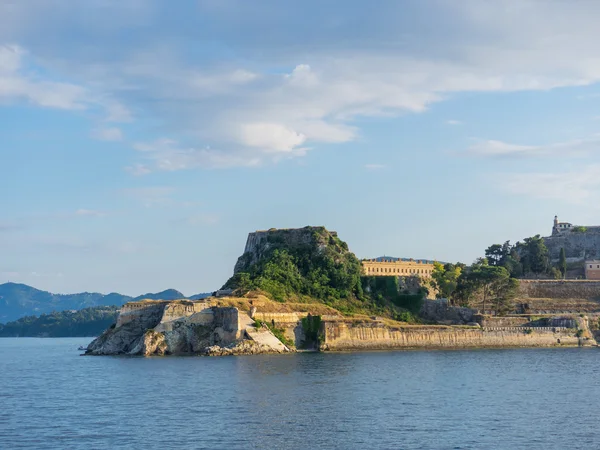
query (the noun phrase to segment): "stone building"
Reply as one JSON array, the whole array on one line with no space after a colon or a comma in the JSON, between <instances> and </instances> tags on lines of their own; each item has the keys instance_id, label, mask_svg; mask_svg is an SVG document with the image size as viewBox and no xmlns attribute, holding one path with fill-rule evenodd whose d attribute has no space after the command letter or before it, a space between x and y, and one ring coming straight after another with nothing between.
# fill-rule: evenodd
<instances>
[{"instance_id":1,"label":"stone building","mask_svg":"<svg viewBox=\"0 0 600 450\"><path fill-rule=\"evenodd\" d=\"M555 236L564 232L569 231L573 228L573 224L566 222L559 222L558 220L558 216L554 216L554 222L552 232L552 236Z\"/></svg>"},{"instance_id":2,"label":"stone building","mask_svg":"<svg viewBox=\"0 0 600 450\"><path fill-rule=\"evenodd\" d=\"M434 261L424 260L403 259L397 258L381 257L383 258L370 259L362 260L363 271L364 275L373 276L396 276L405 277L416 276L430 278L434 267Z\"/></svg>"},{"instance_id":3,"label":"stone building","mask_svg":"<svg viewBox=\"0 0 600 450\"><path fill-rule=\"evenodd\" d=\"M600 260L586 260L585 263L585 278L589 280L600 280Z\"/></svg>"}]
</instances>

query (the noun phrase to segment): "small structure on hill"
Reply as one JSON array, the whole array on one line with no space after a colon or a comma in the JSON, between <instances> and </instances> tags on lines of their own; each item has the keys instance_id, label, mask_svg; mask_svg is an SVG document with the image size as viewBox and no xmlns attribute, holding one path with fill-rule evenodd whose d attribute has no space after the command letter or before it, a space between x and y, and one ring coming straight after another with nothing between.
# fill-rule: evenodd
<instances>
[{"instance_id":1,"label":"small structure on hill","mask_svg":"<svg viewBox=\"0 0 600 450\"><path fill-rule=\"evenodd\" d=\"M559 222L558 220L558 216L554 216L554 220L552 232L552 236L554 236L562 233L566 231L570 231L573 227L572 223L566 222Z\"/></svg>"},{"instance_id":2,"label":"small structure on hill","mask_svg":"<svg viewBox=\"0 0 600 450\"><path fill-rule=\"evenodd\" d=\"M589 280L600 280L600 260L586 260L585 263L585 278Z\"/></svg>"}]
</instances>

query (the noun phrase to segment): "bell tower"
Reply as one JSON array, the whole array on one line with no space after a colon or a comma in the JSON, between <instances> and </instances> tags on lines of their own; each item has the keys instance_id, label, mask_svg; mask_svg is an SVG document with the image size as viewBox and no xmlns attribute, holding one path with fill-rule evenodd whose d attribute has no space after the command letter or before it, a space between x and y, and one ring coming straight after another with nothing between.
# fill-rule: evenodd
<instances>
[{"instance_id":1,"label":"bell tower","mask_svg":"<svg viewBox=\"0 0 600 450\"><path fill-rule=\"evenodd\" d=\"M558 224L559 226L558 217L559 216L555 215L553 225L552 235L558 234L559 233L559 229Z\"/></svg>"}]
</instances>

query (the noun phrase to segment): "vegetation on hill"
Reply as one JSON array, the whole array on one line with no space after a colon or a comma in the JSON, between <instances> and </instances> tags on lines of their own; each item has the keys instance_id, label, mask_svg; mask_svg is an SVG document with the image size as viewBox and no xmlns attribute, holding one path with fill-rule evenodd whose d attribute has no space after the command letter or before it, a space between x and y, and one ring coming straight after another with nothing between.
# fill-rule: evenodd
<instances>
[{"instance_id":1,"label":"vegetation on hill","mask_svg":"<svg viewBox=\"0 0 600 450\"><path fill-rule=\"evenodd\" d=\"M481 258L470 266L466 266L459 264L436 265L432 276L434 285L438 290L438 298L448 298L452 304L460 306L474 307L483 311L490 311L497 315L502 315L513 309L513 301L516 296L518 288L518 282L505 267L497 265L490 265L486 258Z\"/></svg>"},{"instance_id":2,"label":"vegetation on hill","mask_svg":"<svg viewBox=\"0 0 600 450\"><path fill-rule=\"evenodd\" d=\"M526 239L513 245L508 241L501 245L497 244L491 246L486 249L485 254L490 265L503 267L508 270L511 276L517 278L552 278L556 279L565 278L568 267L566 257L565 248L561 248L559 255L558 261L554 266L550 258L550 253L542 237L537 235Z\"/></svg>"},{"instance_id":3,"label":"vegetation on hill","mask_svg":"<svg viewBox=\"0 0 600 450\"><path fill-rule=\"evenodd\" d=\"M263 292L273 299L280 302L322 302L345 314L360 313L379 314L393 317L403 311L399 306L404 300L396 287L389 289L379 281L371 279L362 279L362 265L356 256L348 250L348 245L339 238L336 233L331 233L323 227L307 227L302 229L284 230L269 230L264 244L252 254L246 253L241 256L236 266L236 273L227 282L224 287L233 289L240 293L256 290Z\"/></svg>"},{"instance_id":4,"label":"vegetation on hill","mask_svg":"<svg viewBox=\"0 0 600 450\"><path fill-rule=\"evenodd\" d=\"M81 310L54 312L38 316L29 316L4 324L0 324L0 337L91 337L99 335L116 321L118 310L117 306L88 307Z\"/></svg>"}]
</instances>

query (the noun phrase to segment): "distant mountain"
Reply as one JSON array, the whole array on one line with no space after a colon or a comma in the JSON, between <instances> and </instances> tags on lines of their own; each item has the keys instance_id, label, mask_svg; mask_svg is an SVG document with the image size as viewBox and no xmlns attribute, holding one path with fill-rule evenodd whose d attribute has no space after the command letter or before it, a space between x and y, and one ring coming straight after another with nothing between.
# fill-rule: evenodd
<instances>
[{"instance_id":1,"label":"distant mountain","mask_svg":"<svg viewBox=\"0 0 600 450\"><path fill-rule=\"evenodd\" d=\"M169 289L158 293L150 293L133 298L129 296L116 293L111 293L106 295L98 293L83 293L62 295L39 290L28 285L15 283L0 284L0 323L13 321L26 316L46 314L56 311L73 310L79 310L84 308L100 306L120 306L129 301L145 299L162 299L169 300L186 298L182 293L173 289ZM198 299L209 296L209 293L200 293L189 298Z\"/></svg>"},{"instance_id":2,"label":"distant mountain","mask_svg":"<svg viewBox=\"0 0 600 450\"><path fill-rule=\"evenodd\" d=\"M148 293L134 298L133 300L151 299L152 300L173 300L186 298L184 294L174 289L169 289L156 293Z\"/></svg>"},{"instance_id":3,"label":"distant mountain","mask_svg":"<svg viewBox=\"0 0 600 450\"><path fill-rule=\"evenodd\" d=\"M118 310L118 306L97 306L75 311L70 310L35 316L27 316L5 324L0 324L0 337L91 337L99 335L116 321Z\"/></svg>"}]
</instances>

